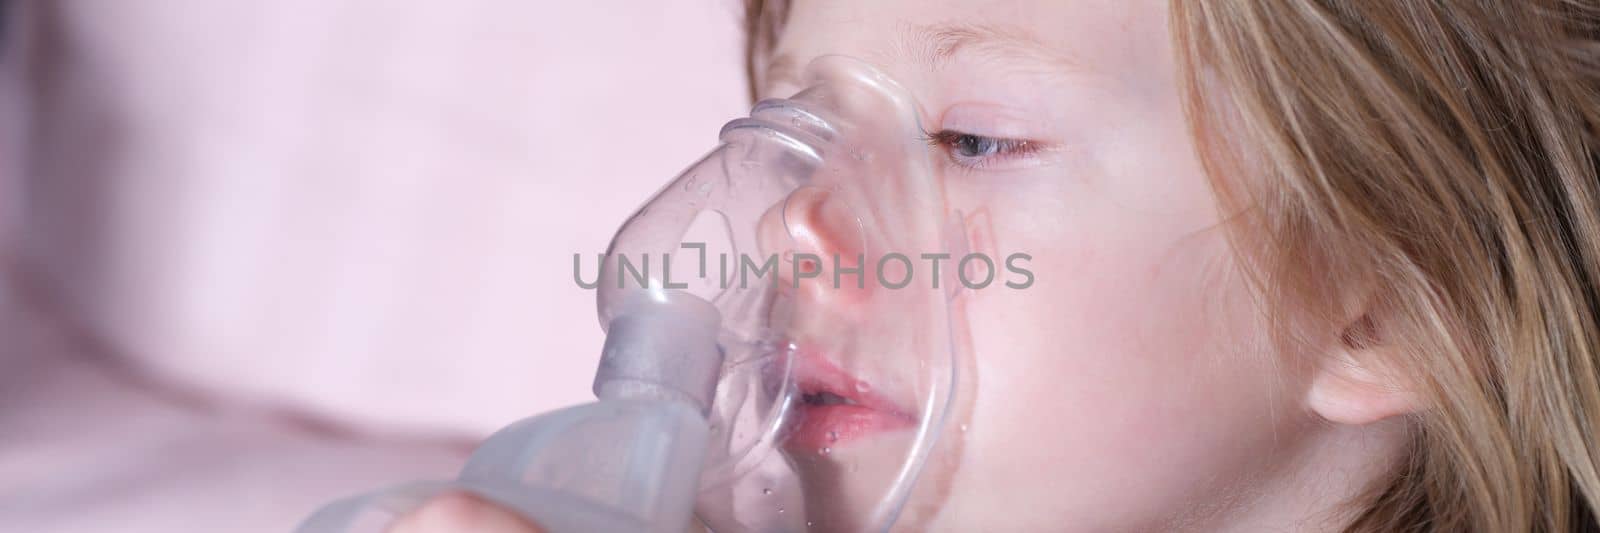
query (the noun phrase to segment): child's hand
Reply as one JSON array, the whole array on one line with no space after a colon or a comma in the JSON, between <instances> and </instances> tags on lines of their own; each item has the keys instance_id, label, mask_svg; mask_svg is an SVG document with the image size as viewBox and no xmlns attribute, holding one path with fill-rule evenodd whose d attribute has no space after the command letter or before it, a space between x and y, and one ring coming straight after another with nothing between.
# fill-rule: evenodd
<instances>
[{"instance_id":1,"label":"child's hand","mask_svg":"<svg viewBox=\"0 0 1600 533\"><path fill-rule=\"evenodd\" d=\"M389 527L388 533L544 533L543 529L523 518L494 504L467 493L455 492L435 497L416 509L402 516Z\"/></svg>"}]
</instances>

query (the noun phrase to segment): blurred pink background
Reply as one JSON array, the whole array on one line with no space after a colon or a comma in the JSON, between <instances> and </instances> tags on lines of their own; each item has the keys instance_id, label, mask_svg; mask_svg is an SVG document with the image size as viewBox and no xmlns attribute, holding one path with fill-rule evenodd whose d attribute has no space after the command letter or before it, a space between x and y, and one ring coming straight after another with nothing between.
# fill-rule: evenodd
<instances>
[{"instance_id":1,"label":"blurred pink background","mask_svg":"<svg viewBox=\"0 0 1600 533\"><path fill-rule=\"evenodd\" d=\"M746 109L737 1L670 1L144 0L137 2L37 0L9 2L0 63L0 247L6 267L0 305L0 531L284 531L327 498L414 478L451 476L472 441L522 416L586 400L601 340L592 295L572 281L572 255L600 253L617 224L661 184L713 145L719 124Z\"/></svg>"}]
</instances>

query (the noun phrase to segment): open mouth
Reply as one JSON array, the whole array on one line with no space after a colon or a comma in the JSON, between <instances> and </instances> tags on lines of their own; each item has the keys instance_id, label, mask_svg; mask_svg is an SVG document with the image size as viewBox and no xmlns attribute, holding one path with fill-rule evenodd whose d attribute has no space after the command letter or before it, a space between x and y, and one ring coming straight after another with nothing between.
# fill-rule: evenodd
<instances>
[{"instance_id":1,"label":"open mouth","mask_svg":"<svg viewBox=\"0 0 1600 533\"><path fill-rule=\"evenodd\" d=\"M855 401L830 392L822 391L817 393L802 394L801 401L805 404L809 406L848 405L857 405Z\"/></svg>"},{"instance_id":2,"label":"open mouth","mask_svg":"<svg viewBox=\"0 0 1600 533\"><path fill-rule=\"evenodd\" d=\"M871 384L844 371L824 358L801 356L795 366L799 400L790 423L790 431L785 447L792 453L829 455L833 449L846 446L855 440L880 433L911 428L917 419L887 397L873 390Z\"/></svg>"}]
</instances>

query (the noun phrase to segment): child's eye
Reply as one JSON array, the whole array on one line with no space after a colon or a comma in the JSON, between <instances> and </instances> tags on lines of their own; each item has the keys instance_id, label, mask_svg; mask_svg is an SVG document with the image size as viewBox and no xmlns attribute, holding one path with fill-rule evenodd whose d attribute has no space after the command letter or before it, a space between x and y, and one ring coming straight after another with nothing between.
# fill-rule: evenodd
<instances>
[{"instance_id":1,"label":"child's eye","mask_svg":"<svg viewBox=\"0 0 1600 533\"><path fill-rule=\"evenodd\" d=\"M1025 140L988 137L951 130L943 130L929 135L927 139L930 144L944 150L953 163L966 168L981 168L1010 159L1026 156L1037 150L1033 142Z\"/></svg>"}]
</instances>

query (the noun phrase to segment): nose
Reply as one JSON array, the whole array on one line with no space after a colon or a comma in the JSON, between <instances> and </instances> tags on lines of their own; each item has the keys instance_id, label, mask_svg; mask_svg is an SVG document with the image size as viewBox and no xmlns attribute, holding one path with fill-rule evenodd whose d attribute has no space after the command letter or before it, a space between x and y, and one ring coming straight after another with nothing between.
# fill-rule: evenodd
<instances>
[{"instance_id":1,"label":"nose","mask_svg":"<svg viewBox=\"0 0 1600 533\"><path fill-rule=\"evenodd\" d=\"M766 212L760 222L760 237L764 251L776 257L780 289L814 302L847 301L862 294L874 284L869 262L864 256L866 251L862 222L844 195L826 185L813 185L799 188Z\"/></svg>"}]
</instances>

